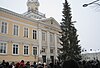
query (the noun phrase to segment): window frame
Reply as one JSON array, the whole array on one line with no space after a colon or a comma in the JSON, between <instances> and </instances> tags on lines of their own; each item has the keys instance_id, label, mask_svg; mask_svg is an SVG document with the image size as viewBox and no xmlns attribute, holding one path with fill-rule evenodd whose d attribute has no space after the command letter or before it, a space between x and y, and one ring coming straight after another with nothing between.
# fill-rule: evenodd
<instances>
[{"instance_id":1,"label":"window frame","mask_svg":"<svg viewBox=\"0 0 100 68\"><path fill-rule=\"evenodd\" d=\"M7 54L7 44L8 43L4 42L0 42L0 48L2 46L3 46L3 48L4 49L5 49L5 52L6 53L0 53L1 54L3 55ZM1 45L1 43L6 44L6 45L3 45ZM6 48L4 48L4 47L5 46L6 46Z\"/></svg>"},{"instance_id":2,"label":"window frame","mask_svg":"<svg viewBox=\"0 0 100 68\"><path fill-rule=\"evenodd\" d=\"M23 55L28 56L29 54L29 45L25 44L24 43L23 48ZM24 47L24 46L28 46L28 54L25 54L25 51L24 50L25 50Z\"/></svg>"},{"instance_id":3,"label":"window frame","mask_svg":"<svg viewBox=\"0 0 100 68\"><path fill-rule=\"evenodd\" d=\"M13 43L12 46L12 55L19 55L19 44L17 43ZM13 49L14 44L15 45L18 45L18 54L14 54Z\"/></svg>"},{"instance_id":4,"label":"window frame","mask_svg":"<svg viewBox=\"0 0 100 68\"><path fill-rule=\"evenodd\" d=\"M37 30L32 30L32 39L35 39L36 41L37 37Z\"/></svg>"},{"instance_id":5,"label":"window frame","mask_svg":"<svg viewBox=\"0 0 100 68\"><path fill-rule=\"evenodd\" d=\"M1 31L0 32L3 34L8 34L8 23L7 22L3 21L1 21ZM3 26L2 22L3 23L5 24L6 23L6 26L5 25ZM2 29L2 27L3 27L3 28Z\"/></svg>"},{"instance_id":6,"label":"window frame","mask_svg":"<svg viewBox=\"0 0 100 68\"><path fill-rule=\"evenodd\" d=\"M29 28L25 27L23 29L23 35L25 38L29 38ZM25 30L26 29L28 30Z\"/></svg>"},{"instance_id":7,"label":"window frame","mask_svg":"<svg viewBox=\"0 0 100 68\"><path fill-rule=\"evenodd\" d=\"M54 49L52 48L50 48L50 53L53 54L54 53Z\"/></svg>"},{"instance_id":8,"label":"window frame","mask_svg":"<svg viewBox=\"0 0 100 68\"><path fill-rule=\"evenodd\" d=\"M38 54L38 47L34 46L32 47L32 54L33 56L37 56ZM33 55L34 51L33 53L33 48L37 48L37 54L35 55L34 53Z\"/></svg>"},{"instance_id":9,"label":"window frame","mask_svg":"<svg viewBox=\"0 0 100 68\"><path fill-rule=\"evenodd\" d=\"M47 36L45 35L47 35L46 32L47 31L42 31L42 41L46 41Z\"/></svg>"},{"instance_id":10,"label":"window frame","mask_svg":"<svg viewBox=\"0 0 100 68\"><path fill-rule=\"evenodd\" d=\"M13 25L13 35L15 36L19 36L19 30L19 26L15 24ZM17 29L14 27L15 26L17 26L18 28ZM16 29L17 31L17 32L16 34ZM14 35L14 33L15 33L15 34Z\"/></svg>"},{"instance_id":11,"label":"window frame","mask_svg":"<svg viewBox=\"0 0 100 68\"><path fill-rule=\"evenodd\" d=\"M54 34L52 33L50 33L50 42L54 42L54 38L53 40L54 37Z\"/></svg>"}]
</instances>

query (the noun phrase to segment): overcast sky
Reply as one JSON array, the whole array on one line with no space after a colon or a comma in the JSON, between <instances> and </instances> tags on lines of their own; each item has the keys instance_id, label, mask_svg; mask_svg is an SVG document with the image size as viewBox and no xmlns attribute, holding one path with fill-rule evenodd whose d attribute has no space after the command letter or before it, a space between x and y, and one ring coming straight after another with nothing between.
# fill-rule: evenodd
<instances>
[{"instance_id":1,"label":"overcast sky","mask_svg":"<svg viewBox=\"0 0 100 68\"><path fill-rule=\"evenodd\" d=\"M70 4L72 13L73 21L77 21L75 25L77 30L79 31L77 32L79 36L80 43L79 43L82 47L83 48L88 49L86 50L93 49L94 51L100 49L100 6L96 5L97 4L86 7L82 7L82 5L85 3L89 3L95 0L68 0L69 4ZM61 22L62 16L62 11L63 7L62 3L64 3L64 0L39 0L40 5L39 10L41 12L45 14L46 14L47 19L48 17L52 17L56 19L59 22ZM21 14L27 11L27 6L26 4L27 0L0 0L0 7L2 7L6 9L8 9L17 13Z\"/></svg>"}]
</instances>

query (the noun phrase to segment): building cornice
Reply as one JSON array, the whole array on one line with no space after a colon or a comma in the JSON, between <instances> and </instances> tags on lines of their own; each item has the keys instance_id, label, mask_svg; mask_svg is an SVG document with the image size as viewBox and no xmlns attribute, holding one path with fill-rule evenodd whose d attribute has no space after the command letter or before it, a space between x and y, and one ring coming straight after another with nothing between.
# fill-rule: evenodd
<instances>
[{"instance_id":1,"label":"building cornice","mask_svg":"<svg viewBox=\"0 0 100 68\"><path fill-rule=\"evenodd\" d=\"M19 14L15 12L11 11L7 9L1 8L0 6L0 11L13 15L26 20L34 22L39 22L37 20L29 18L21 14Z\"/></svg>"},{"instance_id":2,"label":"building cornice","mask_svg":"<svg viewBox=\"0 0 100 68\"><path fill-rule=\"evenodd\" d=\"M19 14L15 12L11 11L7 9L5 9L1 7L0 6L0 11L10 14L23 19L29 21L37 23L39 26L44 25L45 26L49 27L50 30L51 28L55 30L56 31L60 31L60 28L57 28L50 25L42 22L41 20L37 20L30 18L28 18L28 17L21 14ZM46 20L49 19L48 17ZM40 28L41 27L39 27L39 28Z\"/></svg>"}]
</instances>

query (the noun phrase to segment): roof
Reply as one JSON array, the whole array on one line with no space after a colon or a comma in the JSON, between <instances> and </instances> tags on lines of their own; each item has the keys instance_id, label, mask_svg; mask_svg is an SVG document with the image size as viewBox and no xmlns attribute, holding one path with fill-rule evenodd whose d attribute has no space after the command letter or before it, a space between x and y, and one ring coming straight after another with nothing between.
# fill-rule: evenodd
<instances>
[{"instance_id":1,"label":"roof","mask_svg":"<svg viewBox=\"0 0 100 68\"><path fill-rule=\"evenodd\" d=\"M52 26L53 28L53 26L59 29L60 29L60 24L52 17L48 18L42 19L39 19L39 21L44 22L44 23Z\"/></svg>"}]
</instances>

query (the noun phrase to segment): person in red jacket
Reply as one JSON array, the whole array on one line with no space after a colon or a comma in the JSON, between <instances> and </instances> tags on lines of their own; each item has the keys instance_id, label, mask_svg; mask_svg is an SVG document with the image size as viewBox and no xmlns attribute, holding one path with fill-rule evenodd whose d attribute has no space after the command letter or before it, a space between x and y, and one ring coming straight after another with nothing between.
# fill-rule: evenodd
<instances>
[{"instance_id":1,"label":"person in red jacket","mask_svg":"<svg viewBox=\"0 0 100 68\"><path fill-rule=\"evenodd\" d=\"M25 68L24 60L21 60L20 64L19 62L19 67L17 68Z\"/></svg>"}]
</instances>

